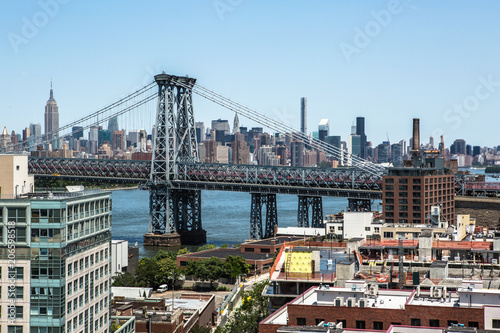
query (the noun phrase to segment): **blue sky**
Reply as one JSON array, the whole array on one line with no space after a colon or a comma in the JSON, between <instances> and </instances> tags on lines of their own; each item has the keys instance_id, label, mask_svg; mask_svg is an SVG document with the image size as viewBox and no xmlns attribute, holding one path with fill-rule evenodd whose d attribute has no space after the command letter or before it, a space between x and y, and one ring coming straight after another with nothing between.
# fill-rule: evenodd
<instances>
[{"instance_id":1,"label":"blue sky","mask_svg":"<svg viewBox=\"0 0 500 333\"><path fill-rule=\"evenodd\" d=\"M447 147L455 138L463 138L472 145L491 146L500 145L499 123L500 87L500 36L500 1L330 1L257 1L239 0L159 1L5 0L0 3L0 47L2 107L2 127L20 132L32 122L43 124L44 106L49 96L50 80L52 76L55 96L59 106L61 126L103 107L148 82L159 72L196 77L199 84L299 129L300 97L308 97L308 130L316 130L321 118L330 118L330 135L341 135L345 141L356 116L365 116L367 138L377 145L389 136L391 143L411 136L412 117L421 117L421 137L425 143L431 134L444 135ZM208 125L210 120L220 118L232 120L235 114L199 97L195 97L195 119ZM257 125L240 117L240 125L249 127ZM148 121L138 121L138 128L148 126Z\"/></svg>"}]
</instances>

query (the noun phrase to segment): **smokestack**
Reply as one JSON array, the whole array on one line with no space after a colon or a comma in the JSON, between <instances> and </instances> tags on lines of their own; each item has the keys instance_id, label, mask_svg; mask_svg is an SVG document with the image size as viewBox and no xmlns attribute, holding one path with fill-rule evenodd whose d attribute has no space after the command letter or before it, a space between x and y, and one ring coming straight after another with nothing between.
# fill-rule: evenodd
<instances>
[{"instance_id":1,"label":"smokestack","mask_svg":"<svg viewBox=\"0 0 500 333\"><path fill-rule=\"evenodd\" d=\"M420 156L420 137L419 122L419 118L414 118L413 121L413 128L412 147L412 155L413 157L418 156Z\"/></svg>"}]
</instances>

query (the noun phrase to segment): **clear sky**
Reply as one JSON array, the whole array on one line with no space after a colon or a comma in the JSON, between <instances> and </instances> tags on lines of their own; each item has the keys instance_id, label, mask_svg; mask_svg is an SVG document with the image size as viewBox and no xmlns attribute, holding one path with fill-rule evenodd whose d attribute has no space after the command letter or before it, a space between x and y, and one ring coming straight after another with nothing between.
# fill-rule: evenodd
<instances>
[{"instance_id":1,"label":"clear sky","mask_svg":"<svg viewBox=\"0 0 500 333\"><path fill-rule=\"evenodd\" d=\"M153 75L162 71L196 78L200 84L299 129L300 97L308 98L308 129L313 132L322 118L330 118L330 135L341 135L345 141L356 116L365 116L367 139L377 144L389 137L392 142L411 137L412 118L421 117L421 136L424 143L432 133L436 140L443 133L448 147L455 138L464 138L468 144L486 146L500 145L500 1L424 0L402 1L272 1L266 0L126 1L41 0L37 1L2 0L0 4L1 126L20 133L31 122L43 124L44 107L49 95L51 77L59 107L60 127L116 100L153 79ZM211 119L228 118L232 127L233 114L197 96L195 102L195 119L209 126ZM240 117L240 125L249 127L257 125Z\"/></svg>"}]
</instances>

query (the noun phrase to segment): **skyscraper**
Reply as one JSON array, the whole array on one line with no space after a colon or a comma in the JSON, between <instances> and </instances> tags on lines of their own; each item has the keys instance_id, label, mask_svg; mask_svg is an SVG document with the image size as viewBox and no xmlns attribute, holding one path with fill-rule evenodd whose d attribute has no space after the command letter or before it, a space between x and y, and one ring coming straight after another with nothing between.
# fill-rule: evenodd
<instances>
[{"instance_id":1,"label":"skyscraper","mask_svg":"<svg viewBox=\"0 0 500 333\"><path fill-rule=\"evenodd\" d=\"M319 124L318 126L318 130L319 138L321 141L325 141L325 139L328 135L329 137L329 119L322 119Z\"/></svg>"},{"instance_id":2,"label":"skyscraper","mask_svg":"<svg viewBox=\"0 0 500 333\"><path fill-rule=\"evenodd\" d=\"M357 117L356 120L356 135L360 136L360 157L364 159L366 158L366 146L367 138L365 132L365 118L363 117Z\"/></svg>"},{"instance_id":3,"label":"skyscraper","mask_svg":"<svg viewBox=\"0 0 500 333\"><path fill-rule=\"evenodd\" d=\"M108 121L108 130L111 134L115 132L115 131L119 131L118 119L116 116L112 118Z\"/></svg>"},{"instance_id":4,"label":"skyscraper","mask_svg":"<svg viewBox=\"0 0 500 333\"><path fill-rule=\"evenodd\" d=\"M301 99L301 129L300 127L301 132L307 135L307 98L303 97Z\"/></svg>"},{"instance_id":5,"label":"skyscraper","mask_svg":"<svg viewBox=\"0 0 500 333\"><path fill-rule=\"evenodd\" d=\"M59 124L59 116L57 103L54 98L53 95L52 82L51 84L50 95L49 99L46 104L45 109L45 113L44 117L45 121L45 133L46 139L50 142L54 138L58 136Z\"/></svg>"},{"instance_id":6,"label":"skyscraper","mask_svg":"<svg viewBox=\"0 0 500 333\"><path fill-rule=\"evenodd\" d=\"M235 113L235 115L233 123L233 134L238 133L239 133L239 119L237 113Z\"/></svg>"}]
</instances>

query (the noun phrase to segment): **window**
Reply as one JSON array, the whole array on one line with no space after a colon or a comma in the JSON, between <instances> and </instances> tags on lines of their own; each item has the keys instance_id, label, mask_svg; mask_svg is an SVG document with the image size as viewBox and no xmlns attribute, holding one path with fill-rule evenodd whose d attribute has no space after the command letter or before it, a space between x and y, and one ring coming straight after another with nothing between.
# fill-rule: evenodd
<instances>
[{"instance_id":1,"label":"window","mask_svg":"<svg viewBox=\"0 0 500 333\"><path fill-rule=\"evenodd\" d=\"M338 323L342 323L342 327L346 328L346 320L342 319L338 319L337 322Z\"/></svg>"},{"instance_id":2,"label":"window","mask_svg":"<svg viewBox=\"0 0 500 333\"><path fill-rule=\"evenodd\" d=\"M306 318L304 318L298 317L297 320L297 325L300 326L305 326L306 324Z\"/></svg>"},{"instance_id":3,"label":"window","mask_svg":"<svg viewBox=\"0 0 500 333\"><path fill-rule=\"evenodd\" d=\"M71 276L72 274L72 266L73 265L69 264L67 266L67 272L68 276Z\"/></svg>"},{"instance_id":4,"label":"window","mask_svg":"<svg viewBox=\"0 0 500 333\"><path fill-rule=\"evenodd\" d=\"M378 321L374 321L373 324L373 329L376 330L383 330L383 322Z\"/></svg>"},{"instance_id":5,"label":"window","mask_svg":"<svg viewBox=\"0 0 500 333\"><path fill-rule=\"evenodd\" d=\"M8 278L11 279L15 278L16 279L23 279L24 272L23 267L14 267L13 269L9 268L8 271Z\"/></svg>"},{"instance_id":6,"label":"window","mask_svg":"<svg viewBox=\"0 0 500 333\"><path fill-rule=\"evenodd\" d=\"M384 232L384 238L393 238L393 232L386 232L388 231Z\"/></svg>"},{"instance_id":7,"label":"window","mask_svg":"<svg viewBox=\"0 0 500 333\"><path fill-rule=\"evenodd\" d=\"M439 319L430 319L429 322L429 326L432 327L439 327ZM500 329L500 326L499 327Z\"/></svg>"},{"instance_id":8,"label":"window","mask_svg":"<svg viewBox=\"0 0 500 333\"><path fill-rule=\"evenodd\" d=\"M468 323L469 328L470 327L479 328L479 324L478 322L470 321Z\"/></svg>"},{"instance_id":9,"label":"window","mask_svg":"<svg viewBox=\"0 0 500 333\"><path fill-rule=\"evenodd\" d=\"M23 307L21 306L16 306L15 309L15 318L18 319L22 319L23 317Z\"/></svg>"},{"instance_id":10,"label":"window","mask_svg":"<svg viewBox=\"0 0 500 333\"><path fill-rule=\"evenodd\" d=\"M21 326L8 326L7 329L7 333L23 333L23 327Z\"/></svg>"},{"instance_id":11,"label":"window","mask_svg":"<svg viewBox=\"0 0 500 333\"><path fill-rule=\"evenodd\" d=\"M446 326L453 326L455 323L455 325L458 324L458 321L454 320L448 320L448 325Z\"/></svg>"},{"instance_id":12,"label":"window","mask_svg":"<svg viewBox=\"0 0 500 333\"><path fill-rule=\"evenodd\" d=\"M402 324L399 322L391 322L391 325L396 326L396 325L400 326Z\"/></svg>"},{"instance_id":13,"label":"window","mask_svg":"<svg viewBox=\"0 0 500 333\"><path fill-rule=\"evenodd\" d=\"M254 248L245 247L245 252L254 252Z\"/></svg>"},{"instance_id":14,"label":"window","mask_svg":"<svg viewBox=\"0 0 500 333\"><path fill-rule=\"evenodd\" d=\"M16 286L15 289L15 291L11 291L9 288L8 298L11 299L22 299L23 297L23 287L21 286Z\"/></svg>"},{"instance_id":15,"label":"window","mask_svg":"<svg viewBox=\"0 0 500 333\"><path fill-rule=\"evenodd\" d=\"M375 233L379 233L380 232L380 228L378 227L374 227L374 231Z\"/></svg>"},{"instance_id":16,"label":"window","mask_svg":"<svg viewBox=\"0 0 500 333\"><path fill-rule=\"evenodd\" d=\"M359 329L365 329L365 321L358 321L357 319L356 323L356 327L354 328Z\"/></svg>"},{"instance_id":17,"label":"window","mask_svg":"<svg viewBox=\"0 0 500 333\"><path fill-rule=\"evenodd\" d=\"M370 227L365 227L365 231L369 231L368 232L370 231Z\"/></svg>"},{"instance_id":18,"label":"window","mask_svg":"<svg viewBox=\"0 0 500 333\"><path fill-rule=\"evenodd\" d=\"M500 319L492 319L492 328L500 328Z\"/></svg>"},{"instance_id":19,"label":"window","mask_svg":"<svg viewBox=\"0 0 500 333\"><path fill-rule=\"evenodd\" d=\"M68 295L71 295L72 293L72 284L70 281L67 286Z\"/></svg>"}]
</instances>

